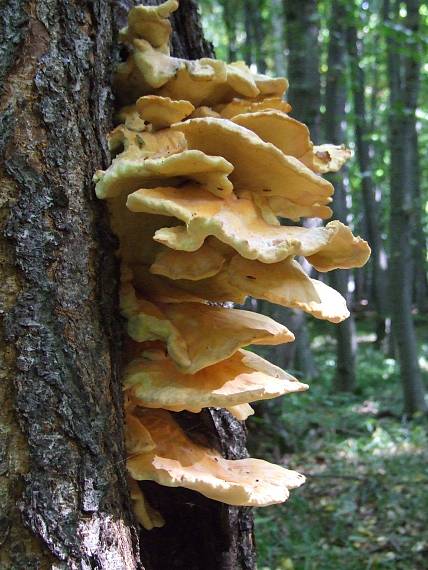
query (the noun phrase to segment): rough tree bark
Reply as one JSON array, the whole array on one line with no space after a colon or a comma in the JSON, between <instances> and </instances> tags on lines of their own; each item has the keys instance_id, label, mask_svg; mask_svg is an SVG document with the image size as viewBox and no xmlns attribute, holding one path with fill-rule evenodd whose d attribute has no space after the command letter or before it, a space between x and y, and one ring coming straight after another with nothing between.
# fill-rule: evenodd
<instances>
[{"instance_id":1,"label":"rough tree bark","mask_svg":"<svg viewBox=\"0 0 428 570\"><path fill-rule=\"evenodd\" d=\"M345 71L346 67L346 0L333 0L331 6L331 12L329 29L330 37L328 49L328 68L326 82L325 104L326 108L325 117L325 139L334 144L343 144L345 140L345 131L344 126L346 113L345 109L346 101ZM356 341L354 320L352 315L335 328L337 341L337 359L335 383L335 388L344 391L350 391L354 389L356 380L355 371ZM346 224L348 211L346 199L346 189L343 171L329 177L335 188L335 198L333 204L334 217ZM350 307L351 300L348 288L349 273L339 270L330 273L331 284L346 298Z\"/></svg>"},{"instance_id":2,"label":"rough tree bark","mask_svg":"<svg viewBox=\"0 0 428 570\"><path fill-rule=\"evenodd\" d=\"M9 0L1 4L0 61L0 226L1 300L0 467L0 568L18 570L59 568L132 570L144 566L148 569L254 569L251 515L247 509L231 508L179 489L167 490L153 485L152 499L166 507L167 526L152 535L139 533L130 508L125 476L122 402L120 372L121 324L117 304L117 264L114 256L115 240L110 232L104 206L95 199L91 180L94 170L109 163L104 137L110 128L114 102L110 90L117 26L125 11L125 1L92 0L84 3L73 0ZM245 456L244 428L223 412L208 411L190 420L204 425L205 435L229 457ZM181 10L174 18L174 51L193 58L210 52L199 29L195 2L181 0ZM183 531L183 523L194 540L192 549Z\"/></svg>"},{"instance_id":3,"label":"rough tree bark","mask_svg":"<svg viewBox=\"0 0 428 570\"><path fill-rule=\"evenodd\" d=\"M424 398L424 388L418 358L417 340L412 315L413 264L412 239L417 214L416 209L414 187L415 179L414 170L417 166L414 141L415 115L418 97L420 60L419 47L419 0L406 0L407 15L404 24L407 32L397 31L394 25L398 14L398 4L394 3L394 11L388 0L384 0L383 9L384 22L389 32L387 40L387 66L389 86L389 140L391 156L390 177L390 267L389 274L392 327L394 339L396 343L405 403L405 411L411 415L417 411L427 413L428 407Z\"/></svg>"}]
</instances>

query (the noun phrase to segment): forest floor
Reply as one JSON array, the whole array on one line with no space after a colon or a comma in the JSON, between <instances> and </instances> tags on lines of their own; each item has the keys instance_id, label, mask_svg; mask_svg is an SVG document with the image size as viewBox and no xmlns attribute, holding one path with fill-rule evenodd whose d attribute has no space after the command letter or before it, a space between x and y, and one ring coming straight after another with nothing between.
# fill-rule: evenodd
<instances>
[{"instance_id":1,"label":"forest floor","mask_svg":"<svg viewBox=\"0 0 428 570\"><path fill-rule=\"evenodd\" d=\"M308 480L304 486L291 492L291 497L285 504L256 510L256 534L259 570L362 570L377 569L416 570L428 568L428 426L426 418L416 417L411 422L402 416L402 396L396 364L374 348L372 335L366 323L358 325L358 389L355 395L332 394L329 388L334 374L334 338L317 325L312 332L313 344L319 369L319 378L312 381L309 392L284 397L281 404L264 404L264 417L252 418L249 424L249 444L253 454L282 464L305 474ZM420 325L421 351L420 362L428 381L428 326Z\"/></svg>"}]
</instances>

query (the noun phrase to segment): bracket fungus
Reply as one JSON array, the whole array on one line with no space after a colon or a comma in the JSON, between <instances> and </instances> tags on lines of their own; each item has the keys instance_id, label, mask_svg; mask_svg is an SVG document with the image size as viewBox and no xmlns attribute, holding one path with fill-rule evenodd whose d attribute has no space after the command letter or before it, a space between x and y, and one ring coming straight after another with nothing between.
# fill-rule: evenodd
<instances>
[{"instance_id":1,"label":"bracket fungus","mask_svg":"<svg viewBox=\"0 0 428 570\"><path fill-rule=\"evenodd\" d=\"M294 341L294 335L284 326L267 317L254 312L204 304L187 302L177 303L161 303L155 304L143 299L139 299L137 308L123 313L128 320L127 331L132 339L141 343L146 341L159 340L163 341L170 356L184 372L191 374L227 358L240 348L251 344L266 345L277 345Z\"/></svg>"},{"instance_id":2,"label":"bracket fungus","mask_svg":"<svg viewBox=\"0 0 428 570\"><path fill-rule=\"evenodd\" d=\"M231 120L235 123L249 129L258 135L263 141L271 143L286 155L294 156L312 171L319 173L337 172L352 155L351 151L343 146L337 146L328 144L317 146L311 142L308 127L279 110L268 109L259 112L245 113L234 116Z\"/></svg>"},{"instance_id":3,"label":"bracket fungus","mask_svg":"<svg viewBox=\"0 0 428 570\"><path fill-rule=\"evenodd\" d=\"M194 107L190 102L183 100L176 101L166 97L148 95L138 99L136 103L136 108L138 113L145 122L151 124L154 130L159 130L168 127L174 123L182 120L190 115L194 111Z\"/></svg>"},{"instance_id":4,"label":"bracket fungus","mask_svg":"<svg viewBox=\"0 0 428 570\"><path fill-rule=\"evenodd\" d=\"M310 206L314 204L328 204L333 193L333 187L328 181L319 177L292 155L286 155L271 143L267 143L254 132L231 121L219 118L208 117L199 119L192 119L172 125L172 129L184 134L188 147L202 151L208 154L220 155L227 159L234 167L230 177L238 196L243 192L249 192L264 195L285 197L296 206Z\"/></svg>"},{"instance_id":5,"label":"bracket fungus","mask_svg":"<svg viewBox=\"0 0 428 570\"><path fill-rule=\"evenodd\" d=\"M128 467L131 477L137 480L151 480L170 487L180 486L197 491L209 498L238 506L265 506L283 502L289 497L289 490L300 486L304 481L304 477L297 472L257 459L228 460L223 458L219 452L194 443L179 426L168 412L161 410L144 410L141 420L156 444L156 448L152 451L131 457L128 461Z\"/></svg>"},{"instance_id":6,"label":"bracket fungus","mask_svg":"<svg viewBox=\"0 0 428 570\"><path fill-rule=\"evenodd\" d=\"M306 390L308 386L300 382L284 371L268 362L256 354L240 349L227 358L213 365L204 367L194 374L183 373L170 357L164 356L156 360L142 358L134 359L124 372L124 387L129 393L132 401L149 408L161 408L172 411L183 411L199 412L205 407L227 407L250 403L254 401L274 398L282 395Z\"/></svg>"},{"instance_id":7,"label":"bracket fungus","mask_svg":"<svg viewBox=\"0 0 428 570\"><path fill-rule=\"evenodd\" d=\"M321 280L310 279L296 258L301 255L319 272L363 266L371 252L366 242L337 220L322 227L287 225L286 221L310 216L330 218L333 187L321 174L339 169L352 153L343 147L313 144L307 127L288 115L292 107L282 99L288 85L286 79L255 74L243 62L227 63L208 58L190 61L170 56L171 27L168 17L178 6L177 0L169 0L158 6L138 6L131 9L120 37L128 50L128 60L117 67L115 90L124 106L116 115L121 122L109 136L109 148L116 154L109 168L95 173L96 195L108 202L112 228L120 240L117 253L121 261L121 308L129 338L125 351L124 388L126 404L126 437L131 497L138 520L147 530L165 524L161 514L152 509L138 486L137 480L151 480L170 487L182 486L227 504L261 506L285 501L292 489L304 483L303 475L256 459L226 460L216 451L195 443L178 424L173 415L183 410L196 413L207 407L223 407L241 421L253 413L250 403L306 390L308 386L243 347L260 344L273 345L294 341L293 333L267 316L230 307L231 303L241 303L249 296L305 311L317 318L339 323L349 315L344 298Z\"/></svg>"}]
</instances>

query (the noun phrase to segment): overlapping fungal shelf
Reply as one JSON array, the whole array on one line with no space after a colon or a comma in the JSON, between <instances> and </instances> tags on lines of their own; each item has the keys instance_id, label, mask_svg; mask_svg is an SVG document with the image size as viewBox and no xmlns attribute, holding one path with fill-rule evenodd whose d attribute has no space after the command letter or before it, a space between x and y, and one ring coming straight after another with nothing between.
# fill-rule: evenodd
<instances>
[{"instance_id":1,"label":"overlapping fungal shelf","mask_svg":"<svg viewBox=\"0 0 428 570\"><path fill-rule=\"evenodd\" d=\"M108 170L95 173L97 196L109 204L112 228L121 241L118 253L122 263L121 311L127 320L128 345L124 375L127 427L128 469L131 479L131 495L139 521L146 529L164 524L161 514L151 509L135 481L150 480L169 486L182 486L228 504L262 506L286 501L291 489L303 484L304 476L258 459L226 460L216 451L192 442L174 419L174 411L200 412L203 407L225 407L241 421L253 412L249 403L305 390L309 387L245 348L249 345L274 345L294 341L294 335L285 326L257 313L231 308L230 303L243 303L247 295L304 311L318 318L337 323L350 316L343 297L323 282L309 277L296 258L301 255L320 272L363 266L369 255L369 246L337 220L322 227L281 226L279 217L294 220L310 216L329 218L333 187L320 174L338 169L350 155L346 149L329 145L313 146L307 127L288 115L291 106L282 100L288 81L256 74L241 62L228 64L210 58L188 61L169 56L170 25L168 17L179 5L175 0L170 0L157 7L137 6L129 12L128 25L120 34L130 53L127 61L118 67L115 87L124 105L119 114L120 123L109 136L109 146L115 157Z\"/></svg>"}]
</instances>

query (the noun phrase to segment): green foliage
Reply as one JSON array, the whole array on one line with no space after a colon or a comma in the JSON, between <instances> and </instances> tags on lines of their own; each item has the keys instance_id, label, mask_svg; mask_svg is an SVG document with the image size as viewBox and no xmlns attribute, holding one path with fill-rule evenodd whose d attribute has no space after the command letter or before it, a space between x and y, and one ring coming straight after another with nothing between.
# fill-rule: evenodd
<instances>
[{"instance_id":1,"label":"green foliage","mask_svg":"<svg viewBox=\"0 0 428 570\"><path fill-rule=\"evenodd\" d=\"M259 456L269 457L306 474L309 481L301 488L293 491L287 504L256 510L256 527L259 567L264 570L331 570L337 568L344 570L380 569L415 570L425 568L428 546L426 530L428 519L428 426L425 418L416 418L410 423L401 417L401 392L397 367L393 359L385 358L371 343L373 335L367 322L359 323L358 380L358 395L332 394L330 388L335 366L335 349L333 337L325 334L326 325L315 324L313 332L314 350L320 372L319 378L313 381L308 392L285 397L280 405L249 422L251 452ZM421 362L427 372L428 352L427 329L426 325L420 327L421 347Z\"/></svg>"}]
</instances>

